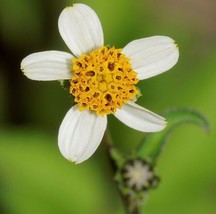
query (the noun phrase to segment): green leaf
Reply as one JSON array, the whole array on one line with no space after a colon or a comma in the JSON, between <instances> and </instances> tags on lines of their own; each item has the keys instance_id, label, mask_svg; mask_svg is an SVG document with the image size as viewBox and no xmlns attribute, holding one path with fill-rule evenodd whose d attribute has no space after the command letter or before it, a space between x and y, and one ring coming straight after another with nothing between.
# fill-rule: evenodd
<instances>
[{"instance_id":1,"label":"green leaf","mask_svg":"<svg viewBox=\"0 0 216 214\"><path fill-rule=\"evenodd\" d=\"M139 145L137 149L137 151L138 155L144 158L148 158L150 159L154 162L156 159L160 154L165 143L166 143L169 136L175 128L182 124L191 123L196 125L203 129L205 132L209 131L209 123L207 119L199 112L193 109L187 108L176 108L165 112L163 115L166 119L168 123L167 127L162 131L157 133L150 133L146 135Z\"/></svg>"}]
</instances>

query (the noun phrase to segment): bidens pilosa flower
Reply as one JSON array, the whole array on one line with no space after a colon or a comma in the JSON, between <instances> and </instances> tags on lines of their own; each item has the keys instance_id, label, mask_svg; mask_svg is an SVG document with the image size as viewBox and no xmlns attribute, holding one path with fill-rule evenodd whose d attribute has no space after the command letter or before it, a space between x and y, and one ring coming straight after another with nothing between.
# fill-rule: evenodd
<instances>
[{"instance_id":1,"label":"bidens pilosa flower","mask_svg":"<svg viewBox=\"0 0 216 214\"><path fill-rule=\"evenodd\" d=\"M78 163L82 162L91 156L100 144L107 125L107 115L112 114L122 122L128 126L134 129L145 132L156 132L162 130L165 126L166 122L163 118L148 110L141 107L134 102L139 94L136 84L141 80L154 76L166 71L176 64L179 54L178 49L171 38L163 36L157 36L135 40L126 45L123 49L111 48L104 46L104 41L103 32L99 18L91 8L84 4L75 4L71 7L65 8L60 15L58 22L59 32L72 54L60 51L45 51L32 54L23 59L21 63L21 68L24 74L30 79L46 81L55 80L70 80L70 86L69 92L73 95L76 103L67 113L62 122L59 130L58 141L59 148L63 156L69 160Z\"/></svg>"}]
</instances>

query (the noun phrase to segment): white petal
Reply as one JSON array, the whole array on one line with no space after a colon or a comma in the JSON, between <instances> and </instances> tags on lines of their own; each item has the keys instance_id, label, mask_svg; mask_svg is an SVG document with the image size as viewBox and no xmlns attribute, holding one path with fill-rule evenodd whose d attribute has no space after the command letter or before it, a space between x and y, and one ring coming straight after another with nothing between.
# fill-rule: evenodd
<instances>
[{"instance_id":1,"label":"white petal","mask_svg":"<svg viewBox=\"0 0 216 214\"><path fill-rule=\"evenodd\" d=\"M58 23L60 33L63 39L67 45L74 55L78 57L83 53L87 53L93 50L102 46L104 42L103 36L103 32L100 21L96 13L91 8L84 4L75 4L71 7L68 7L64 9L60 15Z\"/></svg>"},{"instance_id":2,"label":"white petal","mask_svg":"<svg viewBox=\"0 0 216 214\"><path fill-rule=\"evenodd\" d=\"M70 54L65 52L57 51L43 51L45 52L40 52L31 54L24 58L21 63L21 69L26 76L30 79L35 80L40 80L44 81L53 80L59 80L70 79L72 74L71 72L72 70L72 60L73 56Z\"/></svg>"},{"instance_id":3,"label":"white petal","mask_svg":"<svg viewBox=\"0 0 216 214\"><path fill-rule=\"evenodd\" d=\"M95 114L95 113L88 111L79 111L77 104L69 110L63 120L59 130L58 141L58 145L61 152L64 157L69 160L78 163L80 163L89 158L95 151L99 145L101 141L105 131L107 124L107 116L102 117Z\"/></svg>"},{"instance_id":4,"label":"white petal","mask_svg":"<svg viewBox=\"0 0 216 214\"><path fill-rule=\"evenodd\" d=\"M123 49L123 51L126 55L128 57L131 59L131 63L133 68L138 74L137 76L140 80L149 78L155 76L168 70L174 66L178 60L179 54L178 48L172 39L168 37L164 36L155 36L151 37L135 40L126 45Z\"/></svg>"},{"instance_id":5,"label":"white petal","mask_svg":"<svg viewBox=\"0 0 216 214\"><path fill-rule=\"evenodd\" d=\"M139 131L148 132L155 132L160 131L165 128L166 124L165 119L162 117L140 106L133 102L129 101L128 103L122 106L122 108L117 110L115 114L116 117L122 122L126 125L130 127Z\"/></svg>"}]
</instances>

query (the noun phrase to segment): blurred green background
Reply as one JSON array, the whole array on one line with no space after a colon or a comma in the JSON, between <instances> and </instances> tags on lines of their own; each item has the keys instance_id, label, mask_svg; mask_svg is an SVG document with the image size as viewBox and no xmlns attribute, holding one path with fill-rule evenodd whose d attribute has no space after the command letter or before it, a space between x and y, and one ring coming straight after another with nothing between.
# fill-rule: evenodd
<instances>
[{"instance_id":1,"label":"blurred green background","mask_svg":"<svg viewBox=\"0 0 216 214\"><path fill-rule=\"evenodd\" d=\"M0 13L1 17L0 24L1 33L0 42L1 55L0 72L0 214L22 214L75 213L116 214L123 213L122 203L112 179L113 173L102 144L89 160L80 165L74 165L63 158L58 150L57 141L58 128L65 114L72 105L67 92L60 87L58 82L42 82L32 81L26 78L19 69L21 60L27 55L34 52L46 50L57 50L68 51L58 32L57 22L59 14L65 6L70 5L76 1L26 0L1 0ZM178 106L189 106L201 111L209 120L211 127L210 133L206 134L193 125L185 125L178 128L170 138L165 150L158 163L157 172L162 179L158 189L151 191L143 209L143 213L152 214L165 213L180 214L212 214L216 212L216 146L215 142L216 114L216 28L215 24L216 16L216 0L162 0L111 0L107 1L91 0L81 2L86 3L96 11L103 25L106 44L122 47L132 40L153 35L164 35L172 37L178 45L180 50L180 56L178 64L171 70L159 76L143 81L140 85L143 96L139 99L138 103L159 114L169 107ZM118 147L127 152L136 146L143 134L127 127L111 116L109 122L112 136Z\"/></svg>"}]
</instances>

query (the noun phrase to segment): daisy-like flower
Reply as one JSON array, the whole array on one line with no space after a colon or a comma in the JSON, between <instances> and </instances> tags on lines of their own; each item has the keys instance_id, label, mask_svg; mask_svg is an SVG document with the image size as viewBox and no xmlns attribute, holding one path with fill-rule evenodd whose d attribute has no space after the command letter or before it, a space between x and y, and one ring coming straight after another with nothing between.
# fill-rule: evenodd
<instances>
[{"instance_id":1,"label":"daisy-like flower","mask_svg":"<svg viewBox=\"0 0 216 214\"><path fill-rule=\"evenodd\" d=\"M166 71L176 64L179 54L178 49L171 38L163 36L157 36L135 40L126 45L123 49L111 48L104 46L104 41L103 32L99 18L91 8L84 4L75 4L71 7L65 8L60 15L58 22L59 32L64 41L72 53L68 53L60 51L46 51L31 54L22 60L21 64L21 68L23 72L29 79L46 81L57 80L70 80L70 86L69 92L73 95L76 103L67 113L62 122L59 130L58 141L59 148L63 156L67 159L76 163L81 163L92 155L99 145L101 141L107 126L107 115L112 114L122 122L128 126L134 129L145 132L156 132L162 130L165 126L166 122L163 118L138 105L134 102L139 94L136 84L141 80L154 76Z\"/></svg>"}]
</instances>

